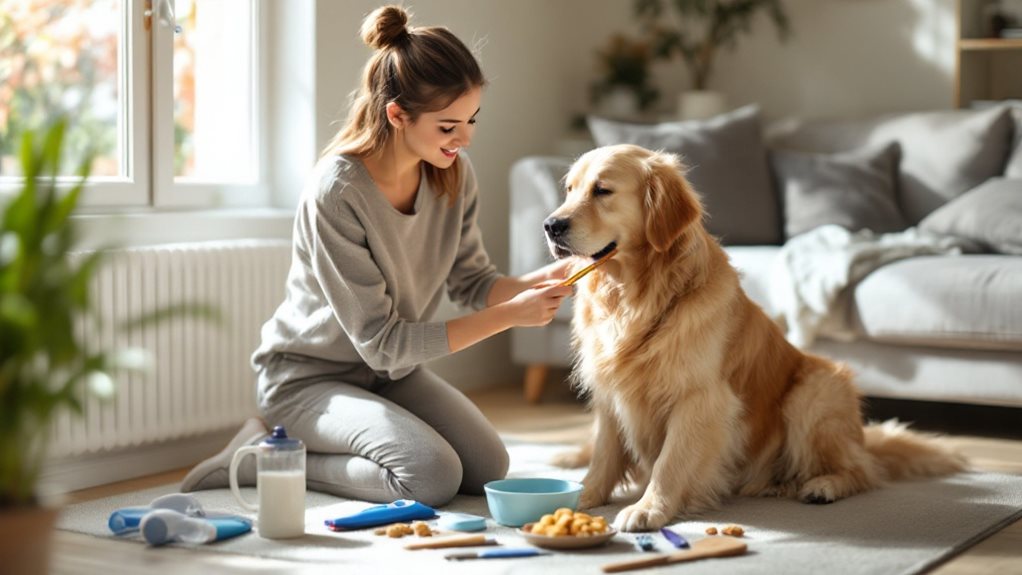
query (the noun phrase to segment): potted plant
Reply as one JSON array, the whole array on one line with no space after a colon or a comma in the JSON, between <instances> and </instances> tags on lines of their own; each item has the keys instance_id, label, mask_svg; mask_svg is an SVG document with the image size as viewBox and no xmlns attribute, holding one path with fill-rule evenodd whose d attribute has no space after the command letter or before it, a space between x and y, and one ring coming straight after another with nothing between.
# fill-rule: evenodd
<instances>
[{"instance_id":1,"label":"potted plant","mask_svg":"<svg viewBox=\"0 0 1022 575\"><path fill-rule=\"evenodd\" d=\"M597 52L597 56L602 75L600 79L591 85L591 101L600 106L600 112L603 116L631 119L647 109L655 102L659 95L658 91L650 85L649 67L652 60L652 54L648 45L644 42L632 39L622 34L616 34L610 38L608 44Z\"/></svg>"},{"instance_id":2,"label":"potted plant","mask_svg":"<svg viewBox=\"0 0 1022 575\"><path fill-rule=\"evenodd\" d=\"M734 48L740 35L750 31L752 18L764 10L773 22L781 41L786 40L790 33L790 24L781 0L635 0L634 9L651 41L655 57L669 59L678 53L689 72L693 89L683 94L679 102L680 112L683 118L703 117L724 111L723 95L708 90L715 57L722 47ZM669 24L669 11L676 15L676 25Z\"/></svg>"},{"instance_id":3,"label":"potted plant","mask_svg":"<svg viewBox=\"0 0 1022 575\"><path fill-rule=\"evenodd\" d=\"M20 146L23 186L3 208L0 217L0 552L6 573L46 573L48 544L58 510L39 500L37 483L46 452L53 417L62 410L80 412L86 392L108 397L114 392L114 375L122 370L146 368L146 353L137 349L99 349L94 340L86 347L76 327L81 320L97 326L89 286L106 253L102 249L72 257L78 239L73 215L89 172L89 159L78 169L76 185L63 194L57 184L66 122L58 119L40 140L34 132L24 132ZM199 307L178 305L154 311L124 327L138 327L184 311L209 313Z\"/></svg>"}]
</instances>

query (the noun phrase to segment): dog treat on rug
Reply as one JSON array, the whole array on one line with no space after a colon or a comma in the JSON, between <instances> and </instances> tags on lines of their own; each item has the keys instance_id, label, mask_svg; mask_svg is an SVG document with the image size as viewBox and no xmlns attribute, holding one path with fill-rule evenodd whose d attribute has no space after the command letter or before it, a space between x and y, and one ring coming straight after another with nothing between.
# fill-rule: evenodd
<instances>
[{"instance_id":1,"label":"dog treat on rug","mask_svg":"<svg viewBox=\"0 0 1022 575\"><path fill-rule=\"evenodd\" d=\"M710 527L706 528L705 533L708 535L717 535L718 532L716 528L717 527Z\"/></svg>"},{"instance_id":2,"label":"dog treat on rug","mask_svg":"<svg viewBox=\"0 0 1022 575\"><path fill-rule=\"evenodd\" d=\"M614 256L618 252L616 247L612 249L612 250L584 268L580 270L564 281L563 281L561 285L566 286L571 286L598 267Z\"/></svg>"},{"instance_id":3,"label":"dog treat on rug","mask_svg":"<svg viewBox=\"0 0 1022 575\"><path fill-rule=\"evenodd\" d=\"M742 537L744 534L744 529L739 525L733 524L729 524L720 531L725 535L736 537Z\"/></svg>"},{"instance_id":4,"label":"dog treat on rug","mask_svg":"<svg viewBox=\"0 0 1022 575\"><path fill-rule=\"evenodd\" d=\"M412 524L412 528L417 536L422 537L431 537L433 533L430 527L426 523L421 521L417 521Z\"/></svg>"}]
</instances>

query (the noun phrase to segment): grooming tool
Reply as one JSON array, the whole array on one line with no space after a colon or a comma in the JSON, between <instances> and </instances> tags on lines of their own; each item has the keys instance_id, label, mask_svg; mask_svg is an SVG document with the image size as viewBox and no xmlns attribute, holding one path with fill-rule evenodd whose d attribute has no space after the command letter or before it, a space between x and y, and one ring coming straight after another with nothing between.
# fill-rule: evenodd
<instances>
[{"instance_id":1,"label":"grooming tool","mask_svg":"<svg viewBox=\"0 0 1022 575\"><path fill-rule=\"evenodd\" d=\"M513 558L539 556L548 554L532 548L504 548L502 549L496 549L465 553L458 553L445 555L445 559L450 560L483 559L490 559Z\"/></svg>"},{"instance_id":2,"label":"grooming tool","mask_svg":"<svg viewBox=\"0 0 1022 575\"><path fill-rule=\"evenodd\" d=\"M147 514L156 509L169 509L193 517L206 517L205 513L200 502L190 494L174 493L155 498L147 507L133 507L116 509L108 518L108 526L115 535L123 535L138 531L142 520Z\"/></svg>"},{"instance_id":3,"label":"grooming tool","mask_svg":"<svg viewBox=\"0 0 1022 575\"><path fill-rule=\"evenodd\" d=\"M724 557L740 555L746 553L747 545L743 542L730 537L708 537L693 542L690 549L667 554L658 555L648 558L632 560L616 563L607 564L602 567L603 572L610 573L657 566L712 557Z\"/></svg>"},{"instance_id":4,"label":"grooming tool","mask_svg":"<svg viewBox=\"0 0 1022 575\"><path fill-rule=\"evenodd\" d=\"M577 272L561 283L562 286L571 286L598 267L607 261L615 255L617 251L616 246L612 250L589 265Z\"/></svg>"},{"instance_id":5,"label":"grooming tool","mask_svg":"<svg viewBox=\"0 0 1022 575\"><path fill-rule=\"evenodd\" d=\"M665 527L660 529L660 531L664 538L668 540L675 548L684 549L690 548L688 541L682 536L668 528Z\"/></svg>"},{"instance_id":6,"label":"grooming tool","mask_svg":"<svg viewBox=\"0 0 1022 575\"><path fill-rule=\"evenodd\" d=\"M140 530L146 542L153 546L158 546L174 542L197 544L213 542L231 538L247 533L252 530L252 520L238 516L195 517L170 509L154 509L143 517L140 524Z\"/></svg>"},{"instance_id":7,"label":"grooming tool","mask_svg":"<svg viewBox=\"0 0 1022 575\"><path fill-rule=\"evenodd\" d=\"M458 536L436 538L426 541L411 543L405 546L405 550L436 549L440 548L461 547L481 546L488 545L496 545L496 541L488 538L482 534Z\"/></svg>"},{"instance_id":8,"label":"grooming tool","mask_svg":"<svg viewBox=\"0 0 1022 575\"><path fill-rule=\"evenodd\" d=\"M431 519L437 515L434 509L417 501L403 499L387 504L370 507L352 515L325 520L325 524L330 530L337 531L358 529L399 522L414 520Z\"/></svg>"},{"instance_id":9,"label":"grooming tool","mask_svg":"<svg viewBox=\"0 0 1022 575\"><path fill-rule=\"evenodd\" d=\"M468 532L481 531L486 529L486 519L480 516L463 513L443 513L437 521L437 526L442 529L454 531Z\"/></svg>"},{"instance_id":10,"label":"grooming tool","mask_svg":"<svg viewBox=\"0 0 1022 575\"><path fill-rule=\"evenodd\" d=\"M635 541L636 545L643 551L651 551L655 550L655 548L652 537L647 534L641 534L635 537Z\"/></svg>"}]
</instances>

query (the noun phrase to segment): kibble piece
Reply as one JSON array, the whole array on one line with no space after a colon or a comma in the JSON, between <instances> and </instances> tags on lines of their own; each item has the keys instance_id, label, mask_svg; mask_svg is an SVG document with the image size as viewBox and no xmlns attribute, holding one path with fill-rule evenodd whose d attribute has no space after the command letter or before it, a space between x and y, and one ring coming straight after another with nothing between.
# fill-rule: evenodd
<instances>
[{"instance_id":1,"label":"kibble piece","mask_svg":"<svg viewBox=\"0 0 1022 575\"><path fill-rule=\"evenodd\" d=\"M374 530L374 534L379 536L386 535L387 533L387 528L385 528L381 527Z\"/></svg>"},{"instance_id":2,"label":"kibble piece","mask_svg":"<svg viewBox=\"0 0 1022 575\"><path fill-rule=\"evenodd\" d=\"M385 528L385 534L389 537L396 538L400 538L406 535L410 535L414 533L412 527L404 523L395 523Z\"/></svg>"},{"instance_id":3,"label":"kibble piece","mask_svg":"<svg viewBox=\"0 0 1022 575\"><path fill-rule=\"evenodd\" d=\"M730 524L722 529L723 534L735 537L742 537L744 534L744 529L739 525L734 524Z\"/></svg>"},{"instance_id":4,"label":"kibble piece","mask_svg":"<svg viewBox=\"0 0 1022 575\"><path fill-rule=\"evenodd\" d=\"M717 531L716 527L707 527L705 531L707 535L717 535L718 531Z\"/></svg>"},{"instance_id":5,"label":"kibble piece","mask_svg":"<svg viewBox=\"0 0 1022 575\"><path fill-rule=\"evenodd\" d=\"M426 523L421 521L417 521L412 524L412 527L416 535L423 537L429 537L433 534L431 529Z\"/></svg>"}]
</instances>

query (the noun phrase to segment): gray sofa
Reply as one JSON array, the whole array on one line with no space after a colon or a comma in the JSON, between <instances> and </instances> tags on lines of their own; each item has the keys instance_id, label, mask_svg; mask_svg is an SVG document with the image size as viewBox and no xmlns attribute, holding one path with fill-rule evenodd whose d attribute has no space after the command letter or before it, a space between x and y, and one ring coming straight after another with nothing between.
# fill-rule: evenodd
<instances>
[{"instance_id":1,"label":"gray sofa","mask_svg":"<svg viewBox=\"0 0 1022 575\"><path fill-rule=\"evenodd\" d=\"M763 127L756 108L744 108L711 120L638 126L590 118L590 129L597 145L628 142L680 153L690 167L688 176L708 207L707 228L721 238L751 298L774 316L769 290L779 255L791 239L826 224L895 234L907 229L961 239L969 248L962 253L905 257L879 267L842 290L844 330L839 336L823 330L807 349L849 364L857 373L857 381L866 396L1022 407L1022 143L1022 112L1001 106L984 110L922 112L852 120L782 121ZM540 223L562 200L561 180L572 158L535 156L521 159L511 168L511 273L524 273L550 261ZM516 328L512 334L512 360L526 367L525 396L532 402L540 398L548 368L570 365L570 300L544 328Z\"/></svg>"}]
</instances>

